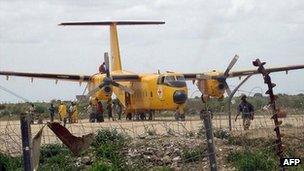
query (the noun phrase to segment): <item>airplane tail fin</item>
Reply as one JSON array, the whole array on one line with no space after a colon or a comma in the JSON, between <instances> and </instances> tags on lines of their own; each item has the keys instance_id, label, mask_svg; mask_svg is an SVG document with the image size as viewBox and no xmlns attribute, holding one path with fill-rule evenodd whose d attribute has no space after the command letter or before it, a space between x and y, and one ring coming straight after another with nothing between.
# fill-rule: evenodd
<instances>
[{"instance_id":1,"label":"airplane tail fin","mask_svg":"<svg viewBox=\"0 0 304 171\"><path fill-rule=\"evenodd\" d=\"M100 26L109 25L110 27L110 38L111 58L111 71L118 71L122 70L122 68L120 54L119 44L117 30L117 25L146 25L161 24L165 24L165 22L159 21L105 21L103 22L68 22L59 24L59 25L64 26Z\"/></svg>"}]
</instances>

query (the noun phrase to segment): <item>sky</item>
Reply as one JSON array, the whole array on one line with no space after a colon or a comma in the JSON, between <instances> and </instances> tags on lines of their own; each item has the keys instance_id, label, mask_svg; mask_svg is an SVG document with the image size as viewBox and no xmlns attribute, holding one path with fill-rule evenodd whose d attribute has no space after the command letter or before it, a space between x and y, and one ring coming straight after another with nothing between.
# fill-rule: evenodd
<instances>
[{"instance_id":1,"label":"sky","mask_svg":"<svg viewBox=\"0 0 304 171\"><path fill-rule=\"evenodd\" d=\"M27 72L82 74L90 75L96 73L99 65L103 59L103 53L109 51L109 27L66 27L58 26L60 22L75 21L134 20L165 21L166 25L136 26L122 26L118 27L123 69L137 73L149 73L158 71L197 72L206 72L215 69L223 72L234 55L238 54L240 58L233 70L244 69L253 69L252 61L257 58L267 62L266 67L273 67L297 64L304 64L304 1L296 0L287 1L283 0L188 0L142 0L138 1L132 0L126 1L122 0L110 1L54 0L50 1L42 0L0 0L0 70ZM56 85L54 80L35 79L32 84L29 78L12 77L7 81L5 76L0 76L0 85L31 101L47 101L53 99L63 99L70 100L75 99L75 95L82 94L85 86L77 83L60 81ZM275 73L271 75L273 80L277 85L273 92L278 93L296 94L304 91L304 70L290 71L288 75L284 73ZM250 91L260 93L267 90L261 76L255 76L242 86L243 93L248 95ZM0 102L18 102L22 100L0 90ZM196 87L189 83L189 97L199 95ZM239 83L239 79L228 79L231 88Z\"/></svg>"}]
</instances>

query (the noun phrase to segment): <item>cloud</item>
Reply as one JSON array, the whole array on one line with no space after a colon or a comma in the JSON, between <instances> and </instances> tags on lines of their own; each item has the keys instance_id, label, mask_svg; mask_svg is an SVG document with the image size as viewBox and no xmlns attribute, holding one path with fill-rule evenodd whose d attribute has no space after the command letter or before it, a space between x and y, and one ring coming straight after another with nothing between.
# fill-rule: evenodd
<instances>
[{"instance_id":1,"label":"cloud","mask_svg":"<svg viewBox=\"0 0 304 171\"><path fill-rule=\"evenodd\" d=\"M65 21L90 21L113 20L166 20L166 25L150 26L119 26L119 34L123 66L127 70L138 72L154 72L158 69L163 71L168 70L191 72L205 72L213 69L224 70L235 53L241 57L234 69L241 69L252 68L251 62L254 58L258 57L268 62L266 66L277 66L304 63L303 57L304 51L303 45L304 41L304 2L295 0L290 1L278 0L263 1L259 0L240 0L218 1L211 0L175 1L171 0L139 1L88 1L74 0L62 1L58 0L50 1L13 1L1 0L0 5L0 69L22 71L85 74L91 74L95 73L105 51L109 51L108 36L108 27L60 27L56 24ZM32 100L48 100L54 98L72 98L81 93L84 88L72 83L65 83L52 87L52 81L44 81L40 83L37 79L34 84L28 84L27 80L22 78L16 78L8 82L1 78L0 83L19 91L20 87L28 93ZM275 81L279 84L277 92L295 93L303 87L304 80L302 71L296 71L287 76L283 74L275 74ZM262 82L256 85L260 78L256 77L253 81L247 83L245 89L250 89L256 86L264 86ZM16 101L13 97L0 93L4 100ZM236 84L238 80L231 80L230 84ZM290 85L293 81L298 83ZM195 91L193 86L190 91Z\"/></svg>"}]
</instances>

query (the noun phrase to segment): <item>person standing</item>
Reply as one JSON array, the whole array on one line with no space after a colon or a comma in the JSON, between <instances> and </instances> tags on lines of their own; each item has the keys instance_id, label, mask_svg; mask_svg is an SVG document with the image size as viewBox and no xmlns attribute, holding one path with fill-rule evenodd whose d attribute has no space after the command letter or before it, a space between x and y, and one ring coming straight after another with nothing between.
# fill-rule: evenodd
<instances>
[{"instance_id":1,"label":"person standing","mask_svg":"<svg viewBox=\"0 0 304 171\"><path fill-rule=\"evenodd\" d=\"M72 119L73 109L73 102L70 102L70 104L67 109L68 114L67 118L67 122L69 123L72 123Z\"/></svg>"},{"instance_id":2,"label":"person standing","mask_svg":"<svg viewBox=\"0 0 304 171\"><path fill-rule=\"evenodd\" d=\"M106 104L107 106L106 107L108 115L108 119L111 120L111 118L113 122L114 120L112 113L113 111L112 112L113 108L112 104L113 106L112 101L113 100L109 99Z\"/></svg>"},{"instance_id":3,"label":"person standing","mask_svg":"<svg viewBox=\"0 0 304 171\"><path fill-rule=\"evenodd\" d=\"M98 101L97 104L97 109L96 118L97 122L104 122L103 111L104 113L103 105L101 101Z\"/></svg>"},{"instance_id":4,"label":"person standing","mask_svg":"<svg viewBox=\"0 0 304 171\"><path fill-rule=\"evenodd\" d=\"M58 109L59 118L62 123L63 121L64 127L66 125L67 109L66 104L63 102L62 101Z\"/></svg>"},{"instance_id":5,"label":"person standing","mask_svg":"<svg viewBox=\"0 0 304 171\"><path fill-rule=\"evenodd\" d=\"M237 116L236 115L235 121L237 121L237 117L241 114L239 113L242 113L243 124L244 130L249 130L249 128L251 124L251 120L253 120L254 116L254 109L253 105L248 102L247 100L247 96L245 95L244 94L241 98L241 102L238 107L237 112Z\"/></svg>"},{"instance_id":6,"label":"person standing","mask_svg":"<svg viewBox=\"0 0 304 171\"><path fill-rule=\"evenodd\" d=\"M94 122L93 119L94 118L93 115L93 108L92 103L90 100L89 104L86 109L87 113L89 116L89 122Z\"/></svg>"},{"instance_id":7,"label":"person standing","mask_svg":"<svg viewBox=\"0 0 304 171\"><path fill-rule=\"evenodd\" d=\"M72 110L71 114L72 112L71 117L71 123L78 123L78 109L76 103L77 102L72 102Z\"/></svg>"},{"instance_id":8,"label":"person standing","mask_svg":"<svg viewBox=\"0 0 304 171\"><path fill-rule=\"evenodd\" d=\"M52 102L49 108L50 116L50 122L53 122L54 121L55 109L54 105Z\"/></svg>"},{"instance_id":9,"label":"person standing","mask_svg":"<svg viewBox=\"0 0 304 171\"><path fill-rule=\"evenodd\" d=\"M105 62L104 62L100 65L99 70L99 72L102 73L106 73Z\"/></svg>"}]
</instances>

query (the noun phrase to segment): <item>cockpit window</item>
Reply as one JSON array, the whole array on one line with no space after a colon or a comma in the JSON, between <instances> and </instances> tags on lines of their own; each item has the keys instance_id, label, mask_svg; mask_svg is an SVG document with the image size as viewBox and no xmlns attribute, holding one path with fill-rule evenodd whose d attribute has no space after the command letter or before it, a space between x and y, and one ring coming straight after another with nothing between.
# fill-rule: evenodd
<instances>
[{"instance_id":1,"label":"cockpit window","mask_svg":"<svg viewBox=\"0 0 304 171\"><path fill-rule=\"evenodd\" d=\"M159 77L157 82L158 84L162 84L173 87L185 87L186 85L185 79L184 76L180 76L180 75L178 76L171 75L167 76L161 76Z\"/></svg>"},{"instance_id":2,"label":"cockpit window","mask_svg":"<svg viewBox=\"0 0 304 171\"><path fill-rule=\"evenodd\" d=\"M166 76L164 80L164 83L169 83L175 81L175 77L173 76Z\"/></svg>"},{"instance_id":3,"label":"cockpit window","mask_svg":"<svg viewBox=\"0 0 304 171\"><path fill-rule=\"evenodd\" d=\"M176 79L179 81L185 81L185 80L184 76L176 76Z\"/></svg>"}]
</instances>

